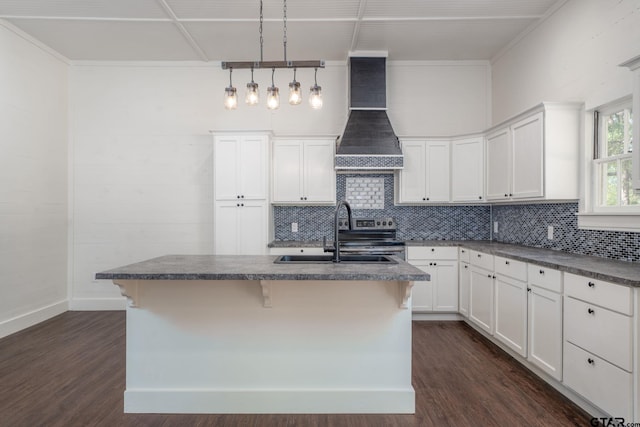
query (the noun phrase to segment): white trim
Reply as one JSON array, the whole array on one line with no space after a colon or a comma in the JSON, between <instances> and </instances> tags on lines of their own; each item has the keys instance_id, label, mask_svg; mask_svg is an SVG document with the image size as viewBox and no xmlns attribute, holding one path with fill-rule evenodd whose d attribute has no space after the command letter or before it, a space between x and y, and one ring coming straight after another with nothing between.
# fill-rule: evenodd
<instances>
[{"instance_id":1,"label":"white trim","mask_svg":"<svg viewBox=\"0 0 640 427\"><path fill-rule=\"evenodd\" d=\"M69 300L69 305L68 309L71 311L118 311L126 309L126 298L122 297L114 297L110 298L73 298Z\"/></svg>"},{"instance_id":2,"label":"white trim","mask_svg":"<svg viewBox=\"0 0 640 427\"><path fill-rule=\"evenodd\" d=\"M578 213L578 229L585 229L630 232L640 232L640 214L636 213L598 213L590 212L588 213Z\"/></svg>"},{"instance_id":3,"label":"white trim","mask_svg":"<svg viewBox=\"0 0 640 427\"><path fill-rule=\"evenodd\" d=\"M71 65L71 61L69 59L45 44L31 36L9 22L3 19L0 19L0 27L4 27L8 30L12 32L19 37L30 43L44 52L50 54L51 56L67 65Z\"/></svg>"},{"instance_id":4,"label":"white trim","mask_svg":"<svg viewBox=\"0 0 640 427\"><path fill-rule=\"evenodd\" d=\"M450 313L428 312L412 312L412 321L461 321L465 319L461 314L457 313Z\"/></svg>"},{"instance_id":5,"label":"white trim","mask_svg":"<svg viewBox=\"0 0 640 427\"><path fill-rule=\"evenodd\" d=\"M124 394L124 413L290 413L394 413L415 414L415 393L413 387L408 388L365 390L333 389L293 389L289 390L257 389L239 390L175 389L156 390L142 389L127 389Z\"/></svg>"},{"instance_id":6,"label":"white trim","mask_svg":"<svg viewBox=\"0 0 640 427\"><path fill-rule=\"evenodd\" d=\"M43 307L0 322L0 338L7 336L32 326L56 316L65 312L68 310L68 302L66 299Z\"/></svg>"}]
</instances>

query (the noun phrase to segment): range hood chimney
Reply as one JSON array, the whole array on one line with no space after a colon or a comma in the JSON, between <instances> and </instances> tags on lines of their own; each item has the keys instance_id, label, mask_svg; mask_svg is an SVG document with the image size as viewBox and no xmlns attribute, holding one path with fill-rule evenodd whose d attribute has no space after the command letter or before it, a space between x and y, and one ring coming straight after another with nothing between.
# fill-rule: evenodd
<instances>
[{"instance_id":1,"label":"range hood chimney","mask_svg":"<svg viewBox=\"0 0 640 427\"><path fill-rule=\"evenodd\" d=\"M386 112L386 57L350 57L349 69L350 73L349 78L350 91L349 96L350 111L346 126L336 151L335 168L339 170L388 170L403 169L403 158L398 139L392 127Z\"/></svg>"}]
</instances>

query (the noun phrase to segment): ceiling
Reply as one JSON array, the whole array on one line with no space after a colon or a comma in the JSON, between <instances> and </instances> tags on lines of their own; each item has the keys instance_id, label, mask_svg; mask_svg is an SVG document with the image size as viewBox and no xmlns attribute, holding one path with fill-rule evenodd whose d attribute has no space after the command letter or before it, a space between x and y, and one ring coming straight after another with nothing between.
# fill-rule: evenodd
<instances>
[{"instance_id":1,"label":"ceiling","mask_svg":"<svg viewBox=\"0 0 640 427\"><path fill-rule=\"evenodd\" d=\"M231 61L258 60L260 56L259 33L259 0L0 0L0 17L71 60L222 60ZM317 59L345 60L350 50L386 50L391 60L487 60L492 58L520 34L566 0L287 0L287 57L291 60ZM264 60L283 60L283 0L264 0Z\"/></svg>"}]
</instances>

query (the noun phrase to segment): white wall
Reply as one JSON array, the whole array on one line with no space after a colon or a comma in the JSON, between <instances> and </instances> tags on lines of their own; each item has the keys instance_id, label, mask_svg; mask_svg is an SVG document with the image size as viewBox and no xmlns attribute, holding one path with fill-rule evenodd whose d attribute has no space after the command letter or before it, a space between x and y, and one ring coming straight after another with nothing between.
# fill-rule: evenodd
<instances>
[{"instance_id":1,"label":"white wall","mask_svg":"<svg viewBox=\"0 0 640 427\"><path fill-rule=\"evenodd\" d=\"M492 63L493 120L496 124L543 101L585 101L587 110L631 94L632 89L632 74L628 69L617 67L621 63L640 54L640 2L636 0L569 0L566 4Z\"/></svg>"},{"instance_id":2,"label":"white wall","mask_svg":"<svg viewBox=\"0 0 640 427\"><path fill-rule=\"evenodd\" d=\"M4 336L67 310L67 134L68 66L55 56L39 47L8 24L0 22L0 337Z\"/></svg>"},{"instance_id":3,"label":"white wall","mask_svg":"<svg viewBox=\"0 0 640 427\"><path fill-rule=\"evenodd\" d=\"M267 130L279 135L340 135L347 119L347 71L345 64L330 64L318 73L318 84L323 87L324 108L313 111L306 102L295 108L284 102L279 110L270 113L262 103L256 107L247 107L243 101L236 111L225 111L222 102L224 89L228 84L228 72L220 69L219 64L185 63L82 63L72 65L70 81L72 169L72 211L74 232L71 250L73 291L71 309L119 308L124 306L117 287L108 282L96 283L91 279L94 272L168 253L213 253L212 146L209 130ZM388 73L389 113L397 133L403 135L432 135L457 134L483 130L488 125L489 63L438 63L390 63ZM241 97L250 78L249 70L235 70L232 80ZM284 99L292 74L277 70L275 81ZM257 70L255 76L264 97L271 75L270 70ZM313 81L313 70L305 69L298 72L305 96Z\"/></svg>"}]
</instances>

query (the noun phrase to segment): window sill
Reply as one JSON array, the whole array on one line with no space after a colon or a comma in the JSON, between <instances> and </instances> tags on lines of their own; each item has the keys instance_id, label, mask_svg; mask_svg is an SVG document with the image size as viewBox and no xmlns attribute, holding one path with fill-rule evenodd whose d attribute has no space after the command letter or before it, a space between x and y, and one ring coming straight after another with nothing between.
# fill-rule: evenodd
<instances>
[{"instance_id":1,"label":"window sill","mask_svg":"<svg viewBox=\"0 0 640 427\"><path fill-rule=\"evenodd\" d=\"M591 212L587 213L578 213L578 229L585 229L630 232L640 232L640 213L636 212L631 213L596 213Z\"/></svg>"}]
</instances>

